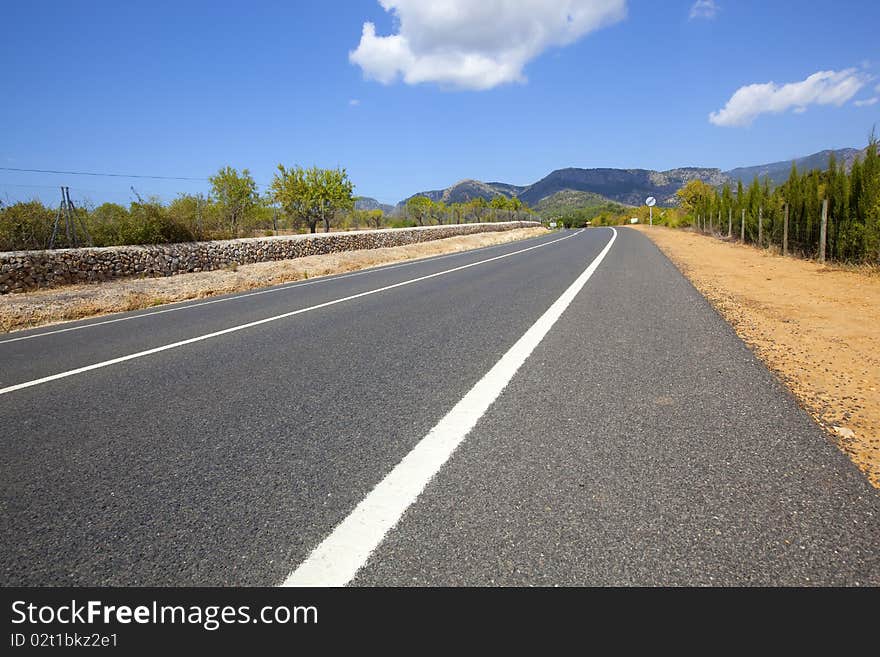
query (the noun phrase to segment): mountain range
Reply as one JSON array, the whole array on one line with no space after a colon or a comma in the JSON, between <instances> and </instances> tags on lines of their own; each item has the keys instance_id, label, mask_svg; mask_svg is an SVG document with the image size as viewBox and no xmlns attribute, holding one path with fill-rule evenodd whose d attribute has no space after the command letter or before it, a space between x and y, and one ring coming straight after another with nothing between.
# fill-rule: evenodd
<instances>
[{"instance_id":1,"label":"mountain range","mask_svg":"<svg viewBox=\"0 0 880 657\"><path fill-rule=\"evenodd\" d=\"M556 170L531 185L521 186L500 182L485 182L468 179L460 181L447 188L419 192L398 203L395 209L399 209L413 196L425 196L436 202L458 203L481 197L488 200L498 195L518 198L536 210L557 210L561 207L581 207L609 202L635 206L643 204L648 196L656 197L659 205L677 205L676 192L691 180L698 179L718 188L726 183L733 185L740 181L747 185L757 176L762 180L768 176L773 184L781 184L788 178L793 162L789 160L723 171L717 168L689 167L658 171L643 169L585 168L566 168ZM826 150L793 160L799 170L825 169L832 151L838 160L849 166L857 156L864 155L865 149L845 148L833 151ZM375 209L380 207L388 213L393 206L383 205L374 199L362 197L357 202L358 209Z\"/></svg>"},{"instance_id":2,"label":"mountain range","mask_svg":"<svg viewBox=\"0 0 880 657\"><path fill-rule=\"evenodd\" d=\"M355 209L358 210L367 210L365 211L380 209L386 214L390 214L394 212L395 206L388 204L384 204L373 198L369 197L357 197L355 200Z\"/></svg>"}]
</instances>

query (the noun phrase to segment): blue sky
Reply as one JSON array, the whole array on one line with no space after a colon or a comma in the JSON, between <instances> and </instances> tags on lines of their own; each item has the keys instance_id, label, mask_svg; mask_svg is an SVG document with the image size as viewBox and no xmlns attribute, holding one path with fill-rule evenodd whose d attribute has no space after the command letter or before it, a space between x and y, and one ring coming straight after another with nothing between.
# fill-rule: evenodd
<instances>
[{"instance_id":1,"label":"blue sky","mask_svg":"<svg viewBox=\"0 0 880 657\"><path fill-rule=\"evenodd\" d=\"M880 75L880 3L870 0L840 3L707 0L625 1L498 2L490 17L469 14L482 4L452 0L453 12L439 19L416 0L385 0L395 15L373 0L342 2L92 2L7 2L0 48L4 95L0 110L0 167L123 173L204 178L225 165L250 168L259 183L269 182L277 163L346 167L359 193L393 203L417 191L446 186L464 177L527 184L562 166L664 169L690 165L729 168L791 158L826 148L863 145L873 124L880 119ZM68 184L77 200L128 202L132 183L143 196L207 191L207 182L140 180L0 171L0 199L56 198L56 185ZM772 81L781 87L750 88L731 99L740 87ZM361 42L366 22L374 24L375 39ZM464 77L465 62L477 62L475 77ZM561 6L567 19L552 23Z\"/></svg>"}]
</instances>

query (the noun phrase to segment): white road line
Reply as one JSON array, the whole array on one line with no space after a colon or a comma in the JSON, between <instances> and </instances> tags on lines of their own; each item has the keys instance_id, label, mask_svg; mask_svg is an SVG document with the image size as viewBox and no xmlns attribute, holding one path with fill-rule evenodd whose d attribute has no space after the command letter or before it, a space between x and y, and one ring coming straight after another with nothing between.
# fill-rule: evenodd
<instances>
[{"instance_id":1,"label":"white road line","mask_svg":"<svg viewBox=\"0 0 880 657\"><path fill-rule=\"evenodd\" d=\"M422 440L418 443L288 577L281 586L313 586L336 587L348 584L395 525L465 438L591 277L610 250L617 237L617 231L613 229L612 237L601 252L553 304Z\"/></svg>"},{"instance_id":2,"label":"white road line","mask_svg":"<svg viewBox=\"0 0 880 657\"><path fill-rule=\"evenodd\" d=\"M364 270L338 275L332 275L305 282L301 281L278 285L270 288L253 292L235 294L218 299L192 303L180 302L185 304L106 320L72 326L0 340L0 345L101 326L195 308L284 291L292 289L381 272L418 264L423 264L452 257L478 253L487 250L510 245L512 243L506 243L426 258L422 258L391 265L374 267Z\"/></svg>"},{"instance_id":3,"label":"white road line","mask_svg":"<svg viewBox=\"0 0 880 657\"><path fill-rule=\"evenodd\" d=\"M1 395L53 381L158 353L268 323L386 291L502 259L560 242L578 235L582 230L562 238L486 259L386 286L270 317L168 344L48 376L2 388L0 390Z\"/></svg>"}]
</instances>

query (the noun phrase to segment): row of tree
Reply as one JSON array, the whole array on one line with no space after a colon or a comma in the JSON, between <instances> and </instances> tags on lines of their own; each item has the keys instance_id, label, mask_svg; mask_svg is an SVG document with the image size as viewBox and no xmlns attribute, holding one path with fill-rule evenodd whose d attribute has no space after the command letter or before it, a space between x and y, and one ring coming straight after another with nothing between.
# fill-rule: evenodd
<instances>
[{"instance_id":1,"label":"row of tree","mask_svg":"<svg viewBox=\"0 0 880 657\"><path fill-rule=\"evenodd\" d=\"M533 219L533 212L519 199L498 195L489 200L478 196L465 202L447 204L441 200L437 202L422 194L408 199L404 207L404 217L415 222L419 226L435 224L441 225L449 223L453 224L492 221L513 221Z\"/></svg>"},{"instance_id":2,"label":"row of tree","mask_svg":"<svg viewBox=\"0 0 880 657\"><path fill-rule=\"evenodd\" d=\"M740 182L735 190L726 185L719 190L697 180L690 182L677 193L689 224L707 232L743 238L747 243L782 246L786 236L785 220L788 215L787 243L789 250L812 258L820 253L821 226L823 202L827 201L826 253L828 258L840 261L880 263L880 158L877 151L878 141L872 134L864 158L856 158L849 168L837 160L832 152L827 169L800 172L794 164L786 182L774 188L767 179L760 181L757 177L746 187Z\"/></svg>"},{"instance_id":3,"label":"row of tree","mask_svg":"<svg viewBox=\"0 0 880 657\"><path fill-rule=\"evenodd\" d=\"M354 186L345 170L279 166L267 190L261 195L250 171L225 167L209 178L210 194L183 194L166 204L156 198L138 199L127 206L109 202L96 206L84 203L72 209L80 240L73 244L63 227L67 218L59 218L59 211L36 200L4 206L0 202L0 250L44 249L49 246L56 221L61 223L53 244L57 248L90 244L94 246L165 243L311 231L316 232L320 224L325 231L456 223L511 220L528 217L528 210L520 201L499 196L490 201L475 199L466 203L446 204L421 196L411 199L399 214L388 216L379 209L355 209Z\"/></svg>"}]
</instances>

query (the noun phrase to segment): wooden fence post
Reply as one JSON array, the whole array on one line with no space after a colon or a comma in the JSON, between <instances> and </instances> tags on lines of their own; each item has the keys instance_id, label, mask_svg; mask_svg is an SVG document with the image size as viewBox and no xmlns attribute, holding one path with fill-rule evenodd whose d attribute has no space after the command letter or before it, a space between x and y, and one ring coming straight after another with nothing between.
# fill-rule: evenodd
<instances>
[{"instance_id":1,"label":"wooden fence post","mask_svg":"<svg viewBox=\"0 0 880 657\"><path fill-rule=\"evenodd\" d=\"M822 212L820 230L819 259L821 264L825 264L826 258L827 219L828 204L828 198L823 199L822 208Z\"/></svg>"},{"instance_id":2,"label":"wooden fence post","mask_svg":"<svg viewBox=\"0 0 880 657\"><path fill-rule=\"evenodd\" d=\"M759 247L763 247L763 224L762 207L759 207L758 228L758 243Z\"/></svg>"},{"instance_id":3,"label":"wooden fence post","mask_svg":"<svg viewBox=\"0 0 880 657\"><path fill-rule=\"evenodd\" d=\"M728 220L728 239L732 238L732 207L729 207Z\"/></svg>"},{"instance_id":4,"label":"wooden fence post","mask_svg":"<svg viewBox=\"0 0 880 657\"><path fill-rule=\"evenodd\" d=\"M788 244L789 222L789 204L786 203L785 206L784 220L783 237L783 256L786 256L788 253Z\"/></svg>"},{"instance_id":5,"label":"wooden fence post","mask_svg":"<svg viewBox=\"0 0 880 657\"><path fill-rule=\"evenodd\" d=\"M741 242L744 243L745 241L745 208L742 209L741 220Z\"/></svg>"}]
</instances>

